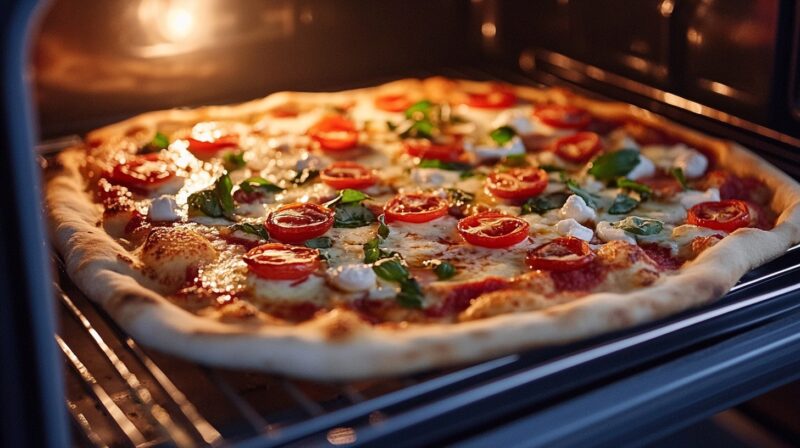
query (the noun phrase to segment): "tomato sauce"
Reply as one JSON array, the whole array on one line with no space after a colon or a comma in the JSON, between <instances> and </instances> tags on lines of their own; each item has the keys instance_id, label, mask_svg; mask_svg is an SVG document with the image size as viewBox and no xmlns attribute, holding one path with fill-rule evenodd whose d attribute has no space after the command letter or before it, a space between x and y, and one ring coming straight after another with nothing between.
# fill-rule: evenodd
<instances>
[{"instance_id":1,"label":"tomato sauce","mask_svg":"<svg viewBox=\"0 0 800 448\"><path fill-rule=\"evenodd\" d=\"M642 244L640 246L651 259L657 263L658 267L662 270L677 270L683 263L683 261L672 256L670 248L656 244Z\"/></svg>"},{"instance_id":2,"label":"tomato sauce","mask_svg":"<svg viewBox=\"0 0 800 448\"><path fill-rule=\"evenodd\" d=\"M549 273L554 282L555 288L559 291L590 291L601 283L605 278L607 271L602 264L595 260L586 266L579 269L568 271L553 271Z\"/></svg>"},{"instance_id":3,"label":"tomato sauce","mask_svg":"<svg viewBox=\"0 0 800 448\"><path fill-rule=\"evenodd\" d=\"M490 277L482 280L455 285L439 306L430 308L426 310L426 314L431 317L441 317L456 314L468 308L472 300L485 293L496 291L506 288L510 284L509 280L497 277Z\"/></svg>"}]
</instances>

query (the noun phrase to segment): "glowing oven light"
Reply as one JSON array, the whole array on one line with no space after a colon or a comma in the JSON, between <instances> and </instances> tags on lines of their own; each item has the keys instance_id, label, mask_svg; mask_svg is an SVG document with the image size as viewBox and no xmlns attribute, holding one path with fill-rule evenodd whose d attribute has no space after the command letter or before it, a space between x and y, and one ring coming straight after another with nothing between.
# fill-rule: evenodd
<instances>
[{"instance_id":1,"label":"glowing oven light","mask_svg":"<svg viewBox=\"0 0 800 448\"><path fill-rule=\"evenodd\" d=\"M179 7L169 9L164 18L163 34L169 39L173 41L182 40L186 38L191 34L194 24L194 18L190 11Z\"/></svg>"},{"instance_id":2,"label":"glowing oven light","mask_svg":"<svg viewBox=\"0 0 800 448\"><path fill-rule=\"evenodd\" d=\"M206 2L186 0L141 0L138 6L138 15L141 25L147 33L158 41L174 43L184 41L191 37L197 37L197 33L201 31L197 25L200 21L201 8Z\"/></svg>"}]
</instances>

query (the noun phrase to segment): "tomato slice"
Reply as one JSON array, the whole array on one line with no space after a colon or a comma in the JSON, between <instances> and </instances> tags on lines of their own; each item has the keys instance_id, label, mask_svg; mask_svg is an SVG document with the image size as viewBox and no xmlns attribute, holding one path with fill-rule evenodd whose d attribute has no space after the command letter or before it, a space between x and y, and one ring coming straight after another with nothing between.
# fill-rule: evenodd
<instances>
[{"instance_id":1,"label":"tomato slice","mask_svg":"<svg viewBox=\"0 0 800 448\"><path fill-rule=\"evenodd\" d=\"M384 211L386 218L390 221L399 221L411 223L424 223L443 216L447 214L448 210L448 204L446 200L437 196L426 194L418 193L416 194L401 194L396 196L384 206Z\"/></svg>"},{"instance_id":2,"label":"tomato slice","mask_svg":"<svg viewBox=\"0 0 800 448\"><path fill-rule=\"evenodd\" d=\"M352 189L362 189L367 188L375 184L376 180L371 170L356 162L351 162L343 161L334 163L321 171L320 176L321 180L328 185L336 189L342 190L347 188Z\"/></svg>"},{"instance_id":3,"label":"tomato slice","mask_svg":"<svg viewBox=\"0 0 800 448\"><path fill-rule=\"evenodd\" d=\"M545 124L552 127L562 129L574 129L578 130L583 129L591 123L592 117L586 110L573 106L567 105L551 104L537 107L532 114Z\"/></svg>"},{"instance_id":4,"label":"tomato slice","mask_svg":"<svg viewBox=\"0 0 800 448\"><path fill-rule=\"evenodd\" d=\"M518 200L519 199L526 199L538 195L544 191L548 183L548 176L547 172L541 169L530 167L514 168L504 172L494 172L489 175L486 180L486 188L495 196L504 199Z\"/></svg>"},{"instance_id":5,"label":"tomato slice","mask_svg":"<svg viewBox=\"0 0 800 448\"><path fill-rule=\"evenodd\" d=\"M687 223L699 226L730 233L739 228L748 226L751 220L750 213L747 203L743 201L734 199L729 200L705 202L697 204L688 210L688 214Z\"/></svg>"},{"instance_id":6,"label":"tomato slice","mask_svg":"<svg viewBox=\"0 0 800 448\"><path fill-rule=\"evenodd\" d=\"M322 235L330 229L334 222L334 212L330 209L317 204L309 203L294 203L282 206L268 215L265 225L271 237L282 242L297 244Z\"/></svg>"},{"instance_id":7,"label":"tomato slice","mask_svg":"<svg viewBox=\"0 0 800 448\"><path fill-rule=\"evenodd\" d=\"M414 157L418 157L422 159L433 159L448 162L454 162L460 160L464 152L463 147L460 143L456 141L445 143L434 143L428 140L422 139L411 139L404 142L405 149L408 154Z\"/></svg>"},{"instance_id":8,"label":"tomato slice","mask_svg":"<svg viewBox=\"0 0 800 448\"><path fill-rule=\"evenodd\" d=\"M580 132L573 135L558 139L553 145L553 151L562 159L575 163L586 163L602 150L602 144L599 135L593 132Z\"/></svg>"},{"instance_id":9,"label":"tomato slice","mask_svg":"<svg viewBox=\"0 0 800 448\"><path fill-rule=\"evenodd\" d=\"M278 243L268 243L256 247L248 251L243 258L249 270L259 277L271 280L300 280L309 277L320 266L318 250L301 246L294 246Z\"/></svg>"},{"instance_id":10,"label":"tomato slice","mask_svg":"<svg viewBox=\"0 0 800 448\"><path fill-rule=\"evenodd\" d=\"M382 110L390 112L402 112L409 108L412 104L411 100L405 94L387 94L378 96L375 98L374 103L375 107Z\"/></svg>"},{"instance_id":11,"label":"tomato slice","mask_svg":"<svg viewBox=\"0 0 800 448\"><path fill-rule=\"evenodd\" d=\"M457 225L458 233L469 243L478 246L490 248L505 248L521 242L527 238L530 225L527 221L517 217L510 216L495 212L482 212L460 220Z\"/></svg>"},{"instance_id":12,"label":"tomato slice","mask_svg":"<svg viewBox=\"0 0 800 448\"><path fill-rule=\"evenodd\" d=\"M156 189L160 187L175 177L175 170L171 163L163 158L157 153L152 153L134 158L124 163L120 163L114 167L110 175L110 180L116 184L120 184L139 191L144 190L146 191Z\"/></svg>"},{"instance_id":13,"label":"tomato slice","mask_svg":"<svg viewBox=\"0 0 800 448\"><path fill-rule=\"evenodd\" d=\"M580 239L572 237L559 237L550 242L540 246L528 252L526 259L527 265L532 269L536 269L552 271L572 271L583 267L589 264L596 256L587 243Z\"/></svg>"},{"instance_id":14,"label":"tomato slice","mask_svg":"<svg viewBox=\"0 0 800 448\"><path fill-rule=\"evenodd\" d=\"M516 95L509 90L498 88L486 93L473 93L469 94L467 104L471 107L487 109L502 109L512 107L516 103L517 99Z\"/></svg>"},{"instance_id":15,"label":"tomato slice","mask_svg":"<svg viewBox=\"0 0 800 448\"><path fill-rule=\"evenodd\" d=\"M357 146L359 135L353 122L341 116L335 115L323 118L309 129L308 133L312 140L318 143L323 150L333 152L346 150Z\"/></svg>"},{"instance_id":16,"label":"tomato slice","mask_svg":"<svg viewBox=\"0 0 800 448\"><path fill-rule=\"evenodd\" d=\"M187 138L188 144L188 150L198 157L201 158L207 158L212 157L218 153L222 149L235 147L238 146L239 139L238 135L232 134L228 134L212 140L197 139L192 137Z\"/></svg>"}]
</instances>

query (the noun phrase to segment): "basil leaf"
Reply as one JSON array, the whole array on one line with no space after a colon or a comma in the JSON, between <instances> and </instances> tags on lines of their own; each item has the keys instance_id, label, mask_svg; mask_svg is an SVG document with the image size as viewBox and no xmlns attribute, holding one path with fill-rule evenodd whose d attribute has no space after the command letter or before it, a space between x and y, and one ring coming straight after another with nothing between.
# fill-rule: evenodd
<instances>
[{"instance_id":1,"label":"basil leaf","mask_svg":"<svg viewBox=\"0 0 800 448\"><path fill-rule=\"evenodd\" d=\"M404 139L411 138L415 138L432 139L437 131L436 125L431 121L427 119L423 119L418 121L408 122L401 126L402 130L399 134L400 137Z\"/></svg>"},{"instance_id":2,"label":"basil leaf","mask_svg":"<svg viewBox=\"0 0 800 448\"><path fill-rule=\"evenodd\" d=\"M339 202L342 204L359 203L366 199L368 199L371 197L360 191L352 189L346 189L342 190L340 194L341 198Z\"/></svg>"},{"instance_id":3,"label":"basil leaf","mask_svg":"<svg viewBox=\"0 0 800 448\"><path fill-rule=\"evenodd\" d=\"M233 184L229 175L225 172L217 181L214 188L214 191L218 199L224 215L227 219L232 219L235 206L231 191L232 193Z\"/></svg>"},{"instance_id":4,"label":"basil leaf","mask_svg":"<svg viewBox=\"0 0 800 448\"><path fill-rule=\"evenodd\" d=\"M266 229L263 225L259 225L248 223L241 223L230 226L229 229L232 231L241 231L245 233L254 235L259 237L263 240L269 240L269 235Z\"/></svg>"},{"instance_id":5,"label":"basil leaf","mask_svg":"<svg viewBox=\"0 0 800 448\"><path fill-rule=\"evenodd\" d=\"M682 190L688 190L690 189L684 174L682 168L678 167L675 167L670 170L670 174L678 181L681 186Z\"/></svg>"},{"instance_id":6,"label":"basil leaf","mask_svg":"<svg viewBox=\"0 0 800 448\"><path fill-rule=\"evenodd\" d=\"M251 193L257 190L262 190L265 192L279 192L284 191L284 189L261 177L257 176L253 176L241 182L239 186L242 190L248 193Z\"/></svg>"},{"instance_id":7,"label":"basil leaf","mask_svg":"<svg viewBox=\"0 0 800 448\"><path fill-rule=\"evenodd\" d=\"M374 214L366 207L357 203L351 203L349 204L338 204L335 208L334 223L333 227L340 228L352 228L363 227L375 222L376 218Z\"/></svg>"},{"instance_id":8,"label":"basil leaf","mask_svg":"<svg viewBox=\"0 0 800 448\"><path fill-rule=\"evenodd\" d=\"M546 165L540 165L539 168L549 173L556 172L562 173L565 172L565 169L553 165L549 165L545 164Z\"/></svg>"},{"instance_id":9,"label":"basil leaf","mask_svg":"<svg viewBox=\"0 0 800 448\"><path fill-rule=\"evenodd\" d=\"M476 174L474 171L470 170L468 170L461 172L461 174L459 176L460 179L467 179L477 175Z\"/></svg>"},{"instance_id":10,"label":"basil leaf","mask_svg":"<svg viewBox=\"0 0 800 448\"><path fill-rule=\"evenodd\" d=\"M424 168L432 168L445 170L450 171L466 171L471 169L472 167L469 163L455 162L445 162L440 160L434 159L422 159L417 167Z\"/></svg>"},{"instance_id":11,"label":"basil leaf","mask_svg":"<svg viewBox=\"0 0 800 448\"><path fill-rule=\"evenodd\" d=\"M409 278L409 270L404 266L398 258L388 258L376 262L373 266L373 270L379 278L389 281L399 283Z\"/></svg>"},{"instance_id":12,"label":"basil leaf","mask_svg":"<svg viewBox=\"0 0 800 448\"><path fill-rule=\"evenodd\" d=\"M204 190L190 195L187 200L190 215L195 215L199 214L211 217L224 217L224 212L215 192L211 190Z\"/></svg>"},{"instance_id":13,"label":"basil leaf","mask_svg":"<svg viewBox=\"0 0 800 448\"><path fill-rule=\"evenodd\" d=\"M164 134L160 132L156 132L152 140L146 144L141 148L140 153L144 154L157 152L161 150L166 149L169 145L169 141L168 137Z\"/></svg>"},{"instance_id":14,"label":"basil leaf","mask_svg":"<svg viewBox=\"0 0 800 448\"><path fill-rule=\"evenodd\" d=\"M413 119L418 121L424 118L429 118L431 110L433 109L433 103L428 100L422 100L415 103L408 108L405 112L405 116L409 119Z\"/></svg>"},{"instance_id":15,"label":"basil leaf","mask_svg":"<svg viewBox=\"0 0 800 448\"><path fill-rule=\"evenodd\" d=\"M434 272L440 280L445 280L451 278L456 275L456 268L451 263L447 262L442 262L434 268Z\"/></svg>"},{"instance_id":16,"label":"basil leaf","mask_svg":"<svg viewBox=\"0 0 800 448\"><path fill-rule=\"evenodd\" d=\"M636 208L639 204L639 202L632 198L626 195L618 194L615 199L608 211L609 214L625 214L631 211Z\"/></svg>"},{"instance_id":17,"label":"basil leaf","mask_svg":"<svg viewBox=\"0 0 800 448\"><path fill-rule=\"evenodd\" d=\"M447 191L450 202L452 206L456 207L460 207L468 205L474 201L475 195L459 189L452 188L448 188Z\"/></svg>"},{"instance_id":18,"label":"basil leaf","mask_svg":"<svg viewBox=\"0 0 800 448\"><path fill-rule=\"evenodd\" d=\"M227 170L232 171L244 168L246 164L243 152L228 152L223 157L223 164Z\"/></svg>"},{"instance_id":19,"label":"basil leaf","mask_svg":"<svg viewBox=\"0 0 800 448\"><path fill-rule=\"evenodd\" d=\"M491 138L497 145L502 146L511 141L517 134L515 130L510 126L505 125L491 131L489 135Z\"/></svg>"},{"instance_id":20,"label":"basil leaf","mask_svg":"<svg viewBox=\"0 0 800 448\"><path fill-rule=\"evenodd\" d=\"M416 279L412 278L409 278L400 283L401 290L396 297L396 301L402 306L406 308L421 308L423 304L423 294L420 286Z\"/></svg>"},{"instance_id":21,"label":"basil leaf","mask_svg":"<svg viewBox=\"0 0 800 448\"><path fill-rule=\"evenodd\" d=\"M610 180L627 174L639 163L640 159L638 151L631 149L624 149L618 151L604 154L595 159L592 163L592 167L587 172L600 180Z\"/></svg>"},{"instance_id":22,"label":"basil leaf","mask_svg":"<svg viewBox=\"0 0 800 448\"><path fill-rule=\"evenodd\" d=\"M502 164L509 167L522 167L528 165L527 156L526 154L513 154L515 155L510 155L503 158Z\"/></svg>"},{"instance_id":23,"label":"basil leaf","mask_svg":"<svg viewBox=\"0 0 800 448\"><path fill-rule=\"evenodd\" d=\"M385 239L387 238L390 232L390 228L386 225L385 220L385 215L381 214L383 215L378 216L379 228L378 226L377 234L378 234L380 238Z\"/></svg>"},{"instance_id":24,"label":"basil leaf","mask_svg":"<svg viewBox=\"0 0 800 448\"><path fill-rule=\"evenodd\" d=\"M319 170L305 169L296 174L290 181L292 183L296 185L301 185L306 183L314 179L319 176Z\"/></svg>"},{"instance_id":25,"label":"basil leaf","mask_svg":"<svg viewBox=\"0 0 800 448\"><path fill-rule=\"evenodd\" d=\"M585 201L587 205L593 208L597 208L597 202L596 202L599 197L579 187L579 185L574 180L568 179L566 181L566 185L569 190L580 197Z\"/></svg>"},{"instance_id":26,"label":"basil leaf","mask_svg":"<svg viewBox=\"0 0 800 448\"><path fill-rule=\"evenodd\" d=\"M653 235L659 233L663 230L663 223L658 220L647 218L643 218L634 216L630 216L618 222L612 224L612 226L618 228L636 235Z\"/></svg>"},{"instance_id":27,"label":"basil leaf","mask_svg":"<svg viewBox=\"0 0 800 448\"><path fill-rule=\"evenodd\" d=\"M324 236L314 238L306 241L305 244L306 247L318 249L325 249L329 248L333 246L333 241L330 237Z\"/></svg>"},{"instance_id":28,"label":"basil leaf","mask_svg":"<svg viewBox=\"0 0 800 448\"><path fill-rule=\"evenodd\" d=\"M647 200L653 192L652 188L650 186L628 179L624 177L618 177L616 181L617 187L633 191L638 192L643 200Z\"/></svg>"},{"instance_id":29,"label":"basil leaf","mask_svg":"<svg viewBox=\"0 0 800 448\"><path fill-rule=\"evenodd\" d=\"M531 198L527 200L522 206L521 213L522 215L534 213L543 214L549 210L561 208L563 206L570 194L563 192L556 192L547 195Z\"/></svg>"}]
</instances>

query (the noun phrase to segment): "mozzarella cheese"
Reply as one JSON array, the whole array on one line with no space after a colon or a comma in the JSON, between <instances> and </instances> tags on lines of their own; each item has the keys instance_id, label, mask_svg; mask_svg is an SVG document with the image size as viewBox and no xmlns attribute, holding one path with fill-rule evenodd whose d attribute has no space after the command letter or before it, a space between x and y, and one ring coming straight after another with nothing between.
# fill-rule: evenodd
<instances>
[{"instance_id":1,"label":"mozzarella cheese","mask_svg":"<svg viewBox=\"0 0 800 448\"><path fill-rule=\"evenodd\" d=\"M180 208L177 203L174 196L168 195L163 195L152 200L148 211L148 215L151 221L176 221L181 219Z\"/></svg>"},{"instance_id":2,"label":"mozzarella cheese","mask_svg":"<svg viewBox=\"0 0 800 448\"><path fill-rule=\"evenodd\" d=\"M672 146L656 145L652 145L642 148L642 152L654 162L656 166L668 172L671 168L681 168L685 177L691 179L701 177L705 172L708 166L708 159L700 152L683 144L677 144Z\"/></svg>"},{"instance_id":3,"label":"mozzarella cheese","mask_svg":"<svg viewBox=\"0 0 800 448\"><path fill-rule=\"evenodd\" d=\"M612 224L606 221L600 221L595 228L598 238L606 242L618 240L627 242L631 244L635 244L635 238L627 232L621 229L612 226Z\"/></svg>"},{"instance_id":4,"label":"mozzarella cheese","mask_svg":"<svg viewBox=\"0 0 800 448\"><path fill-rule=\"evenodd\" d=\"M590 229L582 225L573 219L566 219L560 221L555 224L555 229L561 236L571 236L588 242L593 238L594 232Z\"/></svg>"},{"instance_id":5,"label":"mozzarella cheese","mask_svg":"<svg viewBox=\"0 0 800 448\"><path fill-rule=\"evenodd\" d=\"M534 132L535 128L531 121L531 115L530 111L523 109L516 108L505 110L500 113L490 126L495 129L504 126L510 126L520 135L526 135Z\"/></svg>"},{"instance_id":6,"label":"mozzarella cheese","mask_svg":"<svg viewBox=\"0 0 800 448\"><path fill-rule=\"evenodd\" d=\"M254 297L262 301L283 302L313 302L319 304L324 303L326 294L325 283L323 278L315 275L311 275L306 279L300 282L296 280L271 280L263 279L251 273L247 274L247 283L253 293Z\"/></svg>"},{"instance_id":7,"label":"mozzarella cheese","mask_svg":"<svg viewBox=\"0 0 800 448\"><path fill-rule=\"evenodd\" d=\"M690 224L683 224L685 225L678 226L673 229L671 233L672 239L676 242L678 246L684 246L691 243L695 238L702 237L706 237L716 235L726 236L726 232L718 230L711 229Z\"/></svg>"},{"instance_id":8,"label":"mozzarella cheese","mask_svg":"<svg viewBox=\"0 0 800 448\"><path fill-rule=\"evenodd\" d=\"M514 155L518 155L525 154L526 150L521 138L515 135L509 142L502 146L493 145L492 142L478 143L464 143L464 149L468 152L473 153L479 161L495 160Z\"/></svg>"},{"instance_id":9,"label":"mozzarella cheese","mask_svg":"<svg viewBox=\"0 0 800 448\"><path fill-rule=\"evenodd\" d=\"M702 202L720 201L720 191L716 188L711 188L705 191L698 191L692 190L683 192L679 194L679 200L681 205L688 210L690 208Z\"/></svg>"},{"instance_id":10,"label":"mozzarella cheese","mask_svg":"<svg viewBox=\"0 0 800 448\"><path fill-rule=\"evenodd\" d=\"M578 222L592 221L596 219L596 213L594 209L587 205L583 198L573 194L567 198L566 202L559 211L559 217L564 220L569 219L573 219Z\"/></svg>"},{"instance_id":11,"label":"mozzarella cheese","mask_svg":"<svg viewBox=\"0 0 800 448\"><path fill-rule=\"evenodd\" d=\"M377 277L370 265L364 264L347 264L326 270L331 283L339 289L348 292L368 291L376 286Z\"/></svg>"},{"instance_id":12,"label":"mozzarella cheese","mask_svg":"<svg viewBox=\"0 0 800 448\"><path fill-rule=\"evenodd\" d=\"M637 165L626 175L626 177L633 180L637 180L643 178L650 177L654 175L656 170L656 167L652 160L644 156L640 156L639 161Z\"/></svg>"},{"instance_id":13,"label":"mozzarella cheese","mask_svg":"<svg viewBox=\"0 0 800 448\"><path fill-rule=\"evenodd\" d=\"M444 185L452 185L460 180L460 172L443 170L434 168L415 168L411 170L411 180L418 188L429 189L440 187Z\"/></svg>"}]
</instances>

